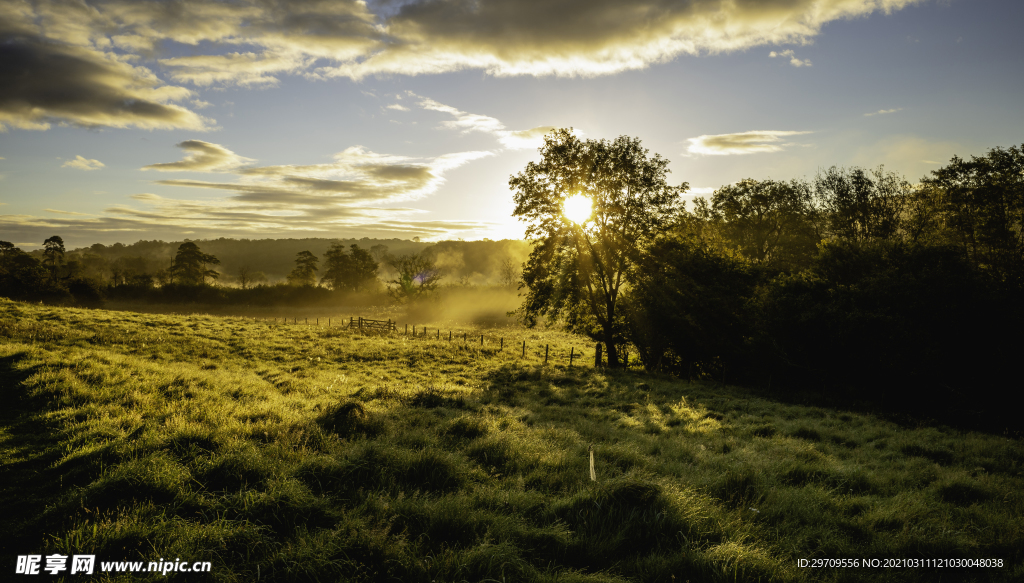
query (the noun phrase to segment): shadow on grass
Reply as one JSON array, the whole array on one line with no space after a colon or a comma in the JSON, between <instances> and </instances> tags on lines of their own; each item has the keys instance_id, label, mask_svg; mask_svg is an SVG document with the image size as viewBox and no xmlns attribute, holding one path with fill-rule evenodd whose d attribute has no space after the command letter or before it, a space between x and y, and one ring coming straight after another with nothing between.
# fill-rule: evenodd
<instances>
[{"instance_id":1,"label":"shadow on grass","mask_svg":"<svg viewBox=\"0 0 1024 583\"><path fill-rule=\"evenodd\" d=\"M30 366L23 362L30 358L24 351L0 358L0 400L4 405L0 409L0 462L4 469L3 478L0 482L0 514L5 524L0 530L0 553L15 554L19 551L39 552L38 548L24 548L25 541L39 541L39 536L24 536L24 528L40 514L44 508L61 490L61 480L51 466L60 456L55 428L49 425L40 412L42 408L37 399L29 396L26 381L43 367L38 365Z\"/></svg>"}]
</instances>

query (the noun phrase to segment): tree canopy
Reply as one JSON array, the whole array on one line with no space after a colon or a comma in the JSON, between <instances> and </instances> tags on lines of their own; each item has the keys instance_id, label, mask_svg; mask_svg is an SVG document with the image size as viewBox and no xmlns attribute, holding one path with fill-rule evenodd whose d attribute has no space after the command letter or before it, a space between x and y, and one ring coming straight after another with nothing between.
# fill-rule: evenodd
<instances>
[{"instance_id":1,"label":"tree canopy","mask_svg":"<svg viewBox=\"0 0 1024 583\"><path fill-rule=\"evenodd\" d=\"M397 278L388 282L390 284L388 290L390 295L399 301L406 301L422 295L435 289L443 275L436 265L434 260L425 254L421 253L398 257L390 256L387 261L389 266L397 272Z\"/></svg>"},{"instance_id":2,"label":"tree canopy","mask_svg":"<svg viewBox=\"0 0 1024 583\"><path fill-rule=\"evenodd\" d=\"M613 140L581 140L569 129L560 129L547 135L540 151L542 161L528 163L526 169L509 179L516 207L512 215L527 223L526 236L534 241L534 248L522 275L527 294L521 312L526 323L532 325L542 316L561 319L568 329L605 342L610 367L619 366L617 345L622 341L623 321L618 309L621 291L631 278L631 271L648 245L677 219L682 207L681 195L689 185L671 186L667 183L668 161L657 154L649 156L639 139L623 136ZM580 211L578 196L588 200L592 209L589 216ZM566 200L577 209L571 211L574 221L566 216Z\"/></svg>"},{"instance_id":3,"label":"tree canopy","mask_svg":"<svg viewBox=\"0 0 1024 583\"><path fill-rule=\"evenodd\" d=\"M214 279L219 278L219 273L212 269L207 269L207 265L221 263L214 255L203 253L194 242L185 242L180 245L175 258L169 270L170 275L179 283L190 285L203 285L208 277Z\"/></svg>"},{"instance_id":4,"label":"tree canopy","mask_svg":"<svg viewBox=\"0 0 1024 583\"><path fill-rule=\"evenodd\" d=\"M295 260L296 266L287 277L288 282L293 285L300 286L312 286L316 284L316 276L318 269L317 265L319 260L314 254L307 250L298 253Z\"/></svg>"},{"instance_id":5,"label":"tree canopy","mask_svg":"<svg viewBox=\"0 0 1024 583\"><path fill-rule=\"evenodd\" d=\"M369 251L361 248L356 244L350 245L350 251L346 252L344 246L336 243L325 253L325 272L320 282L329 284L334 291L359 291L370 287L376 280L376 274L379 265Z\"/></svg>"}]
</instances>

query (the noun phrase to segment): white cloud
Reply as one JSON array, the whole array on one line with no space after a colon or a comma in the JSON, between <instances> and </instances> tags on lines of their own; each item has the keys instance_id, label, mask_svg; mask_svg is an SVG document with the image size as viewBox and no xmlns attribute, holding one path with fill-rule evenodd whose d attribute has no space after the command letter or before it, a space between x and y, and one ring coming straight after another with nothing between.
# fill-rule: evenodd
<instances>
[{"instance_id":1,"label":"white cloud","mask_svg":"<svg viewBox=\"0 0 1024 583\"><path fill-rule=\"evenodd\" d=\"M866 117L869 117L878 115L882 115L894 113L902 110L904 108L893 108L895 109L880 110L876 112L862 114Z\"/></svg>"},{"instance_id":2,"label":"white cloud","mask_svg":"<svg viewBox=\"0 0 1024 583\"><path fill-rule=\"evenodd\" d=\"M71 168L89 171L98 169L105 166L103 163L95 159L87 159L80 155L77 155L75 159L66 161L62 164L61 168Z\"/></svg>"},{"instance_id":3,"label":"white cloud","mask_svg":"<svg viewBox=\"0 0 1024 583\"><path fill-rule=\"evenodd\" d=\"M737 155L759 153L777 152L793 144L785 141L784 137L813 133L809 131L749 131L737 133L714 135L704 135L687 139L690 143L687 150L688 154L711 155Z\"/></svg>"},{"instance_id":4,"label":"white cloud","mask_svg":"<svg viewBox=\"0 0 1024 583\"><path fill-rule=\"evenodd\" d=\"M543 136L555 130L558 126L541 126L525 130L512 131L505 129L505 125L497 119L489 116L464 112L454 107L442 104L433 100L410 93L412 97L418 98L420 107L426 110L441 112L450 115L456 119L442 122L442 127L459 130L464 133L475 132L481 132L493 135L507 149L528 149L540 147L543 143ZM573 133L578 135L582 133L573 129Z\"/></svg>"},{"instance_id":5,"label":"white cloud","mask_svg":"<svg viewBox=\"0 0 1024 583\"><path fill-rule=\"evenodd\" d=\"M410 111L410 109L400 104L393 104L386 106L386 109L407 112L405 111Z\"/></svg>"},{"instance_id":6,"label":"white cloud","mask_svg":"<svg viewBox=\"0 0 1024 583\"><path fill-rule=\"evenodd\" d=\"M785 50L780 52L772 51L768 54L770 58L783 57L789 57L790 64L795 67L808 67L812 66L811 60L807 59L802 60L796 57L793 50Z\"/></svg>"}]
</instances>

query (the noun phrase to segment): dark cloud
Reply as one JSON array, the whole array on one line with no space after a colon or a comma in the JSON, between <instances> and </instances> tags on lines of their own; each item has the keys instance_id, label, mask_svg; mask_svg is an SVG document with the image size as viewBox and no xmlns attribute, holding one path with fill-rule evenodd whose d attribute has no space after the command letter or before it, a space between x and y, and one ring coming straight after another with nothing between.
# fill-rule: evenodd
<instances>
[{"instance_id":1,"label":"dark cloud","mask_svg":"<svg viewBox=\"0 0 1024 583\"><path fill-rule=\"evenodd\" d=\"M152 129L184 128L198 130L206 129L211 121L173 102L188 98L191 92L187 89L165 85L148 70L131 64L113 55L86 48L64 45L31 37L6 35L0 32L0 131L9 127L25 129L45 129L55 122L84 126L133 127Z\"/></svg>"}]
</instances>

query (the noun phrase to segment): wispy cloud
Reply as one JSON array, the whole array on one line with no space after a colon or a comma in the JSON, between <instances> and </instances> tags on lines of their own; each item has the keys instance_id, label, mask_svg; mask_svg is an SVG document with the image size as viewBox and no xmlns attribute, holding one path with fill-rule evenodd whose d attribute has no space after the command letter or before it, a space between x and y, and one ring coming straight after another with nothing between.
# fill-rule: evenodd
<instances>
[{"instance_id":1,"label":"wispy cloud","mask_svg":"<svg viewBox=\"0 0 1024 583\"><path fill-rule=\"evenodd\" d=\"M493 135L507 149L529 149L539 147L543 142L543 136L555 130L558 126L541 126L525 130L510 131L506 129L504 124L497 119L489 116L465 112L451 106L440 103L434 100L410 93L411 96L419 99L419 106L426 110L435 111L451 115L455 119L442 122L442 127L458 130L464 133L475 132L481 132Z\"/></svg>"},{"instance_id":2,"label":"wispy cloud","mask_svg":"<svg viewBox=\"0 0 1024 583\"><path fill-rule=\"evenodd\" d=\"M66 240L92 241L113 236L140 236L172 239L184 237L273 236L301 234L305 236L394 236L438 239L491 233L497 225L484 221L440 221L423 218L427 212L409 205L436 192L444 184L446 173L494 153L486 151L455 152L433 157L411 157L378 153L361 146L353 146L335 154L330 163L306 165L244 165L253 161L218 144L192 140L177 144L188 153L182 161L145 166L160 171L215 171L227 180L159 179L156 184L224 193L220 196L179 198L148 192L133 194L127 204L113 205L97 215L47 209L51 213L65 216L0 215L0 231L29 240L59 231Z\"/></svg>"},{"instance_id":3,"label":"wispy cloud","mask_svg":"<svg viewBox=\"0 0 1024 583\"><path fill-rule=\"evenodd\" d=\"M749 131L737 133L714 135L704 135L687 139L690 143L687 150L688 154L711 155L737 155L759 153L777 152L792 144L784 140L785 137L813 133L809 131Z\"/></svg>"},{"instance_id":4,"label":"wispy cloud","mask_svg":"<svg viewBox=\"0 0 1024 583\"><path fill-rule=\"evenodd\" d=\"M400 104L392 104L387 106L386 105L386 109L406 112L411 110L409 108Z\"/></svg>"},{"instance_id":5,"label":"wispy cloud","mask_svg":"<svg viewBox=\"0 0 1024 583\"><path fill-rule=\"evenodd\" d=\"M76 216L95 216L87 213L82 213L70 211L54 209L47 208L43 210L50 213L58 214Z\"/></svg>"},{"instance_id":6,"label":"wispy cloud","mask_svg":"<svg viewBox=\"0 0 1024 583\"><path fill-rule=\"evenodd\" d=\"M790 49L779 52L773 51L769 53L769 58L778 58L776 57L788 58L791 65L795 67L812 67L812 62L808 59L804 59L802 60L796 57L794 51Z\"/></svg>"},{"instance_id":7,"label":"wispy cloud","mask_svg":"<svg viewBox=\"0 0 1024 583\"><path fill-rule=\"evenodd\" d=\"M240 156L220 145L198 140L189 140L176 144L176 147L183 149L188 153L182 161L167 163L158 163L145 166L141 170L155 170L164 172L173 171L200 171L209 172L234 170L254 160Z\"/></svg>"},{"instance_id":8,"label":"wispy cloud","mask_svg":"<svg viewBox=\"0 0 1024 583\"><path fill-rule=\"evenodd\" d=\"M903 108L896 108L892 109L886 109L880 110L876 112L862 114L866 117L869 117L878 115L882 115L894 113L903 110Z\"/></svg>"},{"instance_id":9,"label":"wispy cloud","mask_svg":"<svg viewBox=\"0 0 1024 583\"><path fill-rule=\"evenodd\" d=\"M66 161L62 164L61 168L71 168L89 171L102 168L106 165L95 159L87 159L80 155L77 155L75 159Z\"/></svg>"}]
</instances>

